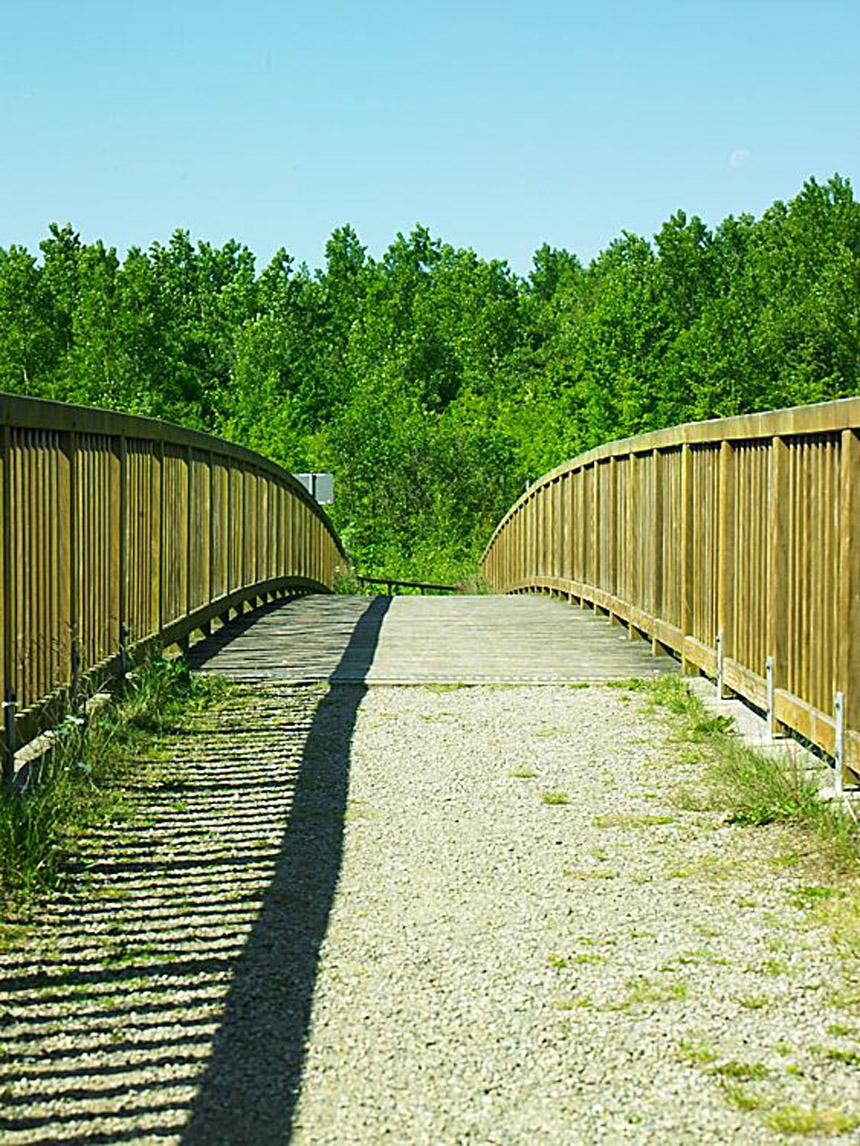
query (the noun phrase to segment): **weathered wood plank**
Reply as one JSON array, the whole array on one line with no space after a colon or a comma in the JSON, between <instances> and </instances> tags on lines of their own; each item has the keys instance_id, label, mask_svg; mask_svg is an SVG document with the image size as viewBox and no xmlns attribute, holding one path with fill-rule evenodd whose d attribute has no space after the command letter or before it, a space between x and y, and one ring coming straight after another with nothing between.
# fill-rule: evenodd
<instances>
[{"instance_id":1,"label":"weathered wood plank","mask_svg":"<svg viewBox=\"0 0 860 1146\"><path fill-rule=\"evenodd\" d=\"M193 667L243 680L263 678L293 681L362 681L368 684L397 683L580 683L666 674L677 670L671 659L651 657L645 643L631 644L602 617L569 608L560 601L537 597L400 597L391 599L371 658L365 645L352 644L358 623L372 605L373 598L313 596L265 610L251 625L243 618L191 649Z\"/></svg>"}]
</instances>

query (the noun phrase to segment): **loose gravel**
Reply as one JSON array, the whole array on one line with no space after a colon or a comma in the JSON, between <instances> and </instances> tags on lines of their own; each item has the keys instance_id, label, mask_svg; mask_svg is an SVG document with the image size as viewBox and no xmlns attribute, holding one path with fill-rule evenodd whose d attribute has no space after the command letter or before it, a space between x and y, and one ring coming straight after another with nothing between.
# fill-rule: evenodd
<instances>
[{"instance_id":1,"label":"loose gravel","mask_svg":"<svg viewBox=\"0 0 860 1146\"><path fill-rule=\"evenodd\" d=\"M815 912L821 878L787 829L730 827L718 811L686 811L677 800L679 785L697 783L700 766L677 740L667 716L645 712L638 692L607 687L372 687L245 689L220 713L196 718L168 744L131 798L138 815L88 843L88 859L69 894L43 906L32 926L1 954L4 1143L126 1142L294 1143L777 1143L816 1113L808 1143L851 1139L850 1116L860 1113L860 997L855 974Z\"/></svg>"}]
</instances>

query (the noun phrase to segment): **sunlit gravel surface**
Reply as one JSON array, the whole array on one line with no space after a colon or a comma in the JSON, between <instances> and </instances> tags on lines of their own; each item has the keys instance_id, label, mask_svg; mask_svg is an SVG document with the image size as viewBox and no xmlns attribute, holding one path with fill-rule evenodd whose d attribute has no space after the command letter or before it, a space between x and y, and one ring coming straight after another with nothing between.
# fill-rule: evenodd
<instances>
[{"instance_id":1,"label":"sunlit gravel surface","mask_svg":"<svg viewBox=\"0 0 860 1146\"><path fill-rule=\"evenodd\" d=\"M726 827L720 815L680 811L673 797L680 782L699 778L697 766L682 766L663 719L641 715L639 697L623 689L515 688L373 689L362 705L353 751L344 867L322 960L297 1125L298 1143L438 1143L773 1142L783 1137L764 1126L766 1115L787 1105L858 1112L858 1065L828 1057L830 1049L858 1050L856 1038L827 1034L836 1025L860 1034L860 1022L833 1003L851 1000L834 947L791 891L817 881L795 864L797 843L780 831ZM738 1102L762 1107L741 1112Z\"/></svg>"}]
</instances>

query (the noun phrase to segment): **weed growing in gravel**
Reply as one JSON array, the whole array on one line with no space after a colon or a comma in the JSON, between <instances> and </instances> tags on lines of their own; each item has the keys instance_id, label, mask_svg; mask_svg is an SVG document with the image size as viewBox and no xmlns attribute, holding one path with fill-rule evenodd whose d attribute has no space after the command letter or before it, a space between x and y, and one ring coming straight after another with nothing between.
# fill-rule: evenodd
<instances>
[{"instance_id":1,"label":"weed growing in gravel","mask_svg":"<svg viewBox=\"0 0 860 1146\"><path fill-rule=\"evenodd\" d=\"M743 1008L749 1010L758 1010L766 1008L771 1001L768 996L759 994L755 995L749 995L738 997L735 1001Z\"/></svg>"},{"instance_id":2,"label":"weed growing in gravel","mask_svg":"<svg viewBox=\"0 0 860 1146\"><path fill-rule=\"evenodd\" d=\"M554 1000L552 1005L556 1009L564 1011L569 1011L578 1008L586 1008L592 1006L592 1001L590 996L583 994L558 999Z\"/></svg>"},{"instance_id":3,"label":"weed growing in gravel","mask_svg":"<svg viewBox=\"0 0 860 1146\"><path fill-rule=\"evenodd\" d=\"M0 802L0 896L8 909L58 885L67 860L74 854L78 837L99 823L128 819L132 812L125 802L123 780L151 754L152 738L172 727L183 714L222 702L230 686L215 677L192 677L182 658L171 660L156 658L129 675L116 702L97 711L87 720L74 715L66 719L56 732L50 749L23 787L12 789Z\"/></svg>"},{"instance_id":4,"label":"weed growing in gravel","mask_svg":"<svg viewBox=\"0 0 860 1146\"><path fill-rule=\"evenodd\" d=\"M827 997L827 1002L832 1006L837 1008L846 1010L850 1013L860 1014L860 990L855 986L845 986L837 989L829 993Z\"/></svg>"},{"instance_id":5,"label":"weed growing in gravel","mask_svg":"<svg viewBox=\"0 0 860 1146\"><path fill-rule=\"evenodd\" d=\"M818 909L840 950L849 957L860 956L860 881L856 878L860 859L860 827L839 805L820 799L816 780L809 777L795 758L757 752L739 742L723 718L716 722L700 698L692 693L681 677L668 676L653 680L629 683L630 687L646 692L652 701L674 714L687 741L698 741L704 762L703 793L681 793L678 800L695 811L719 807L728 810L728 823L754 828L778 822L796 827L811 845L780 858L789 866L804 860L828 862L839 886L815 885L795 890L791 897L798 906ZM738 906L757 906L753 900L738 900Z\"/></svg>"},{"instance_id":6,"label":"weed growing in gravel","mask_svg":"<svg viewBox=\"0 0 860 1146\"><path fill-rule=\"evenodd\" d=\"M730 878L738 874L738 864L715 856L705 856L692 860L683 867L673 869L667 872L668 878L693 878L709 880L721 880Z\"/></svg>"},{"instance_id":7,"label":"weed growing in gravel","mask_svg":"<svg viewBox=\"0 0 860 1146\"><path fill-rule=\"evenodd\" d=\"M677 823L676 817L660 815L639 815L620 813L619 814L601 815L595 817L593 822L596 827L603 828L620 828L625 829L658 826Z\"/></svg>"},{"instance_id":8,"label":"weed growing in gravel","mask_svg":"<svg viewBox=\"0 0 860 1146\"><path fill-rule=\"evenodd\" d=\"M788 967L785 962L778 960L767 960L760 966L763 973L771 977L778 977L788 973Z\"/></svg>"},{"instance_id":9,"label":"weed growing in gravel","mask_svg":"<svg viewBox=\"0 0 860 1146\"><path fill-rule=\"evenodd\" d=\"M12 950L20 946L30 932L30 928L28 926L12 922L0 921L0 952Z\"/></svg>"},{"instance_id":10,"label":"weed growing in gravel","mask_svg":"<svg viewBox=\"0 0 860 1146\"><path fill-rule=\"evenodd\" d=\"M759 1080L768 1076L769 1072L762 1063L748 1063L736 1060L729 1060L712 1068L712 1073L722 1077L744 1082Z\"/></svg>"},{"instance_id":11,"label":"weed growing in gravel","mask_svg":"<svg viewBox=\"0 0 860 1146\"><path fill-rule=\"evenodd\" d=\"M550 805L566 805L570 803L570 798L568 794L563 792L547 792L541 798L543 804Z\"/></svg>"},{"instance_id":12,"label":"weed growing in gravel","mask_svg":"<svg viewBox=\"0 0 860 1146\"><path fill-rule=\"evenodd\" d=\"M730 1105L741 1111L748 1112L759 1110L766 1105L766 1101L743 1086L723 1079L721 1085L725 1099Z\"/></svg>"},{"instance_id":13,"label":"weed growing in gravel","mask_svg":"<svg viewBox=\"0 0 860 1146\"><path fill-rule=\"evenodd\" d=\"M718 1054L709 1040L688 1037L680 1040L678 1053L681 1060L695 1065L707 1065L717 1060Z\"/></svg>"},{"instance_id":14,"label":"weed growing in gravel","mask_svg":"<svg viewBox=\"0 0 860 1146\"><path fill-rule=\"evenodd\" d=\"M830 1024L826 1029L828 1035L835 1037L854 1037L856 1034L856 1028L843 1024Z\"/></svg>"},{"instance_id":15,"label":"weed growing in gravel","mask_svg":"<svg viewBox=\"0 0 860 1146\"><path fill-rule=\"evenodd\" d=\"M816 1109L804 1110L795 1106L785 1106L772 1110L765 1118L765 1123L770 1128L783 1133L802 1135L810 1135L814 1134L832 1136L849 1133L860 1125L860 1119L839 1109Z\"/></svg>"},{"instance_id":16,"label":"weed growing in gravel","mask_svg":"<svg viewBox=\"0 0 860 1146\"><path fill-rule=\"evenodd\" d=\"M717 965L725 965L728 961L708 949L700 949L679 953L666 964L666 969L674 970L677 966L706 964Z\"/></svg>"},{"instance_id":17,"label":"weed growing in gravel","mask_svg":"<svg viewBox=\"0 0 860 1146\"><path fill-rule=\"evenodd\" d=\"M792 823L819 836L831 857L839 866L853 868L860 856L860 833L853 821L838 808L820 800L817 783L807 777L797 763L777 756L757 752L738 741L725 717L714 717L706 708L701 698L692 693L681 677L666 676L653 681L639 681L637 687L681 719L686 738L703 740L707 765L707 797L730 811L730 822L742 825L758 826L774 822Z\"/></svg>"},{"instance_id":18,"label":"weed growing in gravel","mask_svg":"<svg viewBox=\"0 0 860 1146\"><path fill-rule=\"evenodd\" d=\"M628 1002L634 1003L643 1002L656 1002L679 1001L686 999L687 985L681 980L661 982L657 982L643 978L634 978L627 981L628 995Z\"/></svg>"},{"instance_id":19,"label":"weed growing in gravel","mask_svg":"<svg viewBox=\"0 0 860 1146\"><path fill-rule=\"evenodd\" d=\"M537 773L532 771L515 771L510 773L512 778L526 779L535 778L537 777Z\"/></svg>"},{"instance_id":20,"label":"weed growing in gravel","mask_svg":"<svg viewBox=\"0 0 860 1146\"><path fill-rule=\"evenodd\" d=\"M798 907L807 907L829 899L843 896L844 892L829 886L818 886L815 885L791 889L788 894L788 899Z\"/></svg>"},{"instance_id":21,"label":"weed growing in gravel","mask_svg":"<svg viewBox=\"0 0 860 1146\"><path fill-rule=\"evenodd\" d=\"M548 956L547 962L550 967L558 970L567 968L568 964L567 958L553 954Z\"/></svg>"},{"instance_id":22,"label":"weed growing in gravel","mask_svg":"<svg viewBox=\"0 0 860 1146\"><path fill-rule=\"evenodd\" d=\"M829 1048L826 1052L825 1057L830 1061L836 1061L856 1066L860 1066L860 1052L843 1050L839 1048Z\"/></svg>"}]
</instances>

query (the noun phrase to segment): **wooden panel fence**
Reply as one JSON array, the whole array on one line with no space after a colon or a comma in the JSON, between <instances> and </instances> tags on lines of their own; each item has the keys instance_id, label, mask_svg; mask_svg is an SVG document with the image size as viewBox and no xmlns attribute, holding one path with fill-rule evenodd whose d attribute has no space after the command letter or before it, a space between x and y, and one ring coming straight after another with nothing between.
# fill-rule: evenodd
<instances>
[{"instance_id":1,"label":"wooden panel fence","mask_svg":"<svg viewBox=\"0 0 860 1146\"><path fill-rule=\"evenodd\" d=\"M497 528L483 556L483 573L494 592L551 591L596 607L652 640L654 650L678 653L687 671L702 671L718 679L725 694L734 692L766 711L775 732L793 730L838 759L838 775L852 784L860 779L860 398L681 426L599 447L547 473L518 500Z\"/></svg>"},{"instance_id":2,"label":"wooden panel fence","mask_svg":"<svg viewBox=\"0 0 860 1146\"><path fill-rule=\"evenodd\" d=\"M0 691L4 699L4 775L14 767L8 746L28 740L62 713L82 676L108 676L155 645L181 643L195 630L206 631L213 619L281 594L331 590L336 569L347 560L326 515L298 481L272 462L231 443L155 420L0 394L0 585Z\"/></svg>"}]
</instances>

